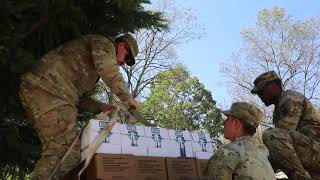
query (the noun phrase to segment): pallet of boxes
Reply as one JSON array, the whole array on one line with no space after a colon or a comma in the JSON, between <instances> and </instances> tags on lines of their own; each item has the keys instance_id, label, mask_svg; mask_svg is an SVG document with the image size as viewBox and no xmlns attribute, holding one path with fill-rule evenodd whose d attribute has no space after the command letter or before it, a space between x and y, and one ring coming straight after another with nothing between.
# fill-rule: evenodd
<instances>
[{"instance_id":1,"label":"pallet of boxes","mask_svg":"<svg viewBox=\"0 0 320 180\"><path fill-rule=\"evenodd\" d=\"M90 180L181 180L208 180L207 165L208 159L213 155L213 144L208 133L202 132L194 132L174 130L169 130L164 128L154 127L149 127L134 125L117 123L113 128L109 135L97 150L95 155L90 164L83 175L81 179ZM98 120L91 120L83 132L81 139L81 160L83 161L87 158L89 144L98 136L100 131L107 125L107 122ZM76 177L70 178L68 179L76 179Z\"/></svg>"}]
</instances>

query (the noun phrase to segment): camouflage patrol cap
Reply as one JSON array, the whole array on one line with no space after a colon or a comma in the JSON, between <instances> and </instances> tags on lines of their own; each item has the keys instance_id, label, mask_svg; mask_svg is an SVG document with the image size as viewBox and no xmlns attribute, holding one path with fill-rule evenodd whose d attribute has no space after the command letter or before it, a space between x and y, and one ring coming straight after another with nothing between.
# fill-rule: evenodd
<instances>
[{"instance_id":1,"label":"camouflage patrol cap","mask_svg":"<svg viewBox=\"0 0 320 180\"><path fill-rule=\"evenodd\" d=\"M262 90L267 83L272 81L279 80L280 80L280 79L276 72L274 71L268 71L266 72L265 72L259 75L254 81L254 85L255 85L253 89L251 91L252 94L256 94L258 91Z\"/></svg>"},{"instance_id":2,"label":"camouflage patrol cap","mask_svg":"<svg viewBox=\"0 0 320 180\"><path fill-rule=\"evenodd\" d=\"M229 116L231 115L240 119L247 122L247 123L256 128L257 128L262 120L263 115L261 110L254 105L249 103L243 102L237 102L233 103L230 109L226 111L222 111L223 114L227 116Z\"/></svg>"},{"instance_id":3,"label":"camouflage patrol cap","mask_svg":"<svg viewBox=\"0 0 320 180\"><path fill-rule=\"evenodd\" d=\"M130 50L129 55L130 53L129 57L126 57L125 61L127 65L131 66L135 64L135 57L137 56L139 49L138 51L138 47L136 39L130 34L125 34L123 35L118 37L117 39L121 40L125 42L129 45Z\"/></svg>"}]
</instances>

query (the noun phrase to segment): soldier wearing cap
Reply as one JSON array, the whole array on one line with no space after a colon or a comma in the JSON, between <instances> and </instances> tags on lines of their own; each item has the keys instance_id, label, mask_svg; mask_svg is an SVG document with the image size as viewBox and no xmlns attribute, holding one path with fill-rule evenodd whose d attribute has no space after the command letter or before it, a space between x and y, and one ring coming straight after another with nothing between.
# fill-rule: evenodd
<instances>
[{"instance_id":1,"label":"soldier wearing cap","mask_svg":"<svg viewBox=\"0 0 320 180\"><path fill-rule=\"evenodd\" d=\"M268 71L258 76L254 81L254 87L251 92L258 95L260 99L264 102L266 106L275 105L273 116L273 123L275 127L265 130L263 134L263 141L269 151L269 159L272 165L275 170L280 169L288 175L290 179L296 180L311 179L320 179L320 116L311 103L303 94L292 90L283 90L281 81L278 75L273 71Z\"/></svg>"},{"instance_id":2,"label":"soldier wearing cap","mask_svg":"<svg viewBox=\"0 0 320 180\"><path fill-rule=\"evenodd\" d=\"M135 57L138 52L138 46L136 41L132 35L125 34L117 38L114 43L107 38L100 35L86 35L74 40L65 43L57 48L52 50L42 57L39 65L31 71L23 75L20 87L20 97L24 108L38 134L42 144L42 157L37 162L32 175L32 179L48 179L53 170L76 137L76 117L78 108L94 113L109 112L116 110L115 106L97 101L87 96L87 95L94 87L100 77L110 88L113 93L134 110L138 110L138 102L131 96L119 71L119 66L126 64L130 66L135 64ZM78 142L61 169L61 176L79 163L80 157L80 142Z\"/></svg>"},{"instance_id":3,"label":"soldier wearing cap","mask_svg":"<svg viewBox=\"0 0 320 180\"><path fill-rule=\"evenodd\" d=\"M256 131L256 129L261 121L263 115L260 109L253 105L245 102L234 102L229 110L223 112L227 117L224 123L224 137L232 142L220 148L209 160L208 169L210 179L215 180L241 180L245 179L262 180L271 180L275 179L275 174L266 156L259 152L252 138Z\"/></svg>"}]
</instances>

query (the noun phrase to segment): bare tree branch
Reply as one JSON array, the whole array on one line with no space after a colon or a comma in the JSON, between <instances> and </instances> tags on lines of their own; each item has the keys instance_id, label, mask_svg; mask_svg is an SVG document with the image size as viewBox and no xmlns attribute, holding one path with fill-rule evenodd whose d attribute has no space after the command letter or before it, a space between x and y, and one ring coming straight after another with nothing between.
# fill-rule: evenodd
<instances>
[{"instance_id":1,"label":"bare tree branch","mask_svg":"<svg viewBox=\"0 0 320 180\"><path fill-rule=\"evenodd\" d=\"M124 67L124 72L126 75L128 86L133 96L138 97L148 86L153 79L157 74L174 66L177 61L177 57L175 49L177 45L187 42L200 37L201 31L197 28L198 24L190 9L183 9L175 7L172 0L158 0L159 5L152 8L163 13L168 21L169 29L161 31L154 29L144 29L136 32L136 36L140 49L135 65L131 67Z\"/></svg>"}]
</instances>

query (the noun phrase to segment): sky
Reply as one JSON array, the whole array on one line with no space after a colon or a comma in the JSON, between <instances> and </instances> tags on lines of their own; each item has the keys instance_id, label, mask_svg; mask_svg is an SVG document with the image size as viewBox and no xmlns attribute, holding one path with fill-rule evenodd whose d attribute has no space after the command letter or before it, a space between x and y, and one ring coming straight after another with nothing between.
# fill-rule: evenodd
<instances>
[{"instance_id":1,"label":"sky","mask_svg":"<svg viewBox=\"0 0 320 180\"><path fill-rule=\"evenodd\" d=\"M314 16L320 16L320 1L316 0L242 0L176 0L176 5L182 7L191 8L198 20L205 28L205 35L199 40L194 40L184 45L178 47L177 52L179 59L188 69L193 77L194 76L199 78L200 82L204 84L206 88L212 92L213 98L217 101L218 105L224 105L231 104L231 99L228 95L227 86L223 83L227 81L220 72L220 64L228 58L232 52L238 51L241 46L240 32L244 29L254 25L258 12L264 8L271 8L275 6L286 8L287 13L292 15L294 19L300 19L302 20Z\"/></svg>"}]
</instances>

